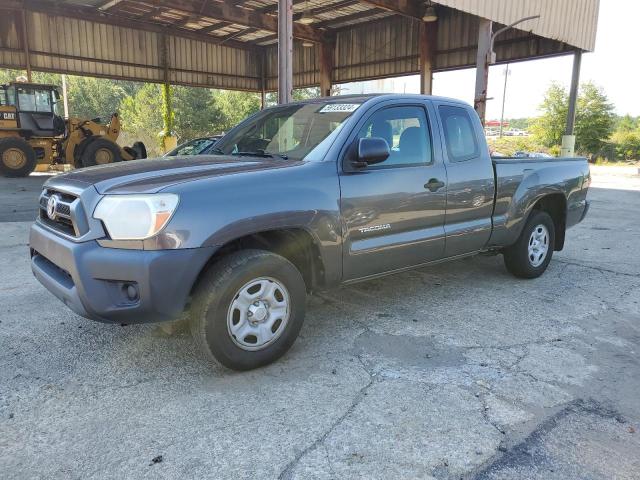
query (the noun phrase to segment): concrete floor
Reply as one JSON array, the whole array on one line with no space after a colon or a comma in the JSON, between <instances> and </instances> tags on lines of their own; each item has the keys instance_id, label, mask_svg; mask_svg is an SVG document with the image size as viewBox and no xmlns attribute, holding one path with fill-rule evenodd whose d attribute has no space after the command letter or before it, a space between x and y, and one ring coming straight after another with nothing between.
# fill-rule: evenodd
<instances>
[{"instance_id":1,"label":"concrete floor","mask_svg":"<svg viewBox=\"0 0 640 480\"><path fill-rule=\"evenodd\" d=\"M27 234L42 176L21 180L0 179L0 383L0 476L4 479L190 478L331 479L359 478L598 479L640 479L640 178L598 171L591 190L592 209L586 221L568 233L565 251L557 253L544 277L529 282L508 276L499 257L480 257L377 280L310 298L307 319L300 338L284 359L264 369L239 375L205 362L187 334L168 336L156 326L108 326L76 317L33 279L28 264Z\"/></svg>"}]
</instances>

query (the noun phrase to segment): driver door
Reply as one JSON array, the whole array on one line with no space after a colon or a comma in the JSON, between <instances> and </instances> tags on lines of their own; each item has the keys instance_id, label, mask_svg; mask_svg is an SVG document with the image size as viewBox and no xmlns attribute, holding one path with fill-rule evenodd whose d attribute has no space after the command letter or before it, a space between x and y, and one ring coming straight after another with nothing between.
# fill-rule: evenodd
<instances>
[{"instance_id":1,"label":"driver door","mask_svg":"<svg viewBox=\"0 0 640 480\"><path fill-rule=\"evenodd\" d=\"M446 194L446 171L441 158L439 143L435 146L432 137L426 103L399 105L395 102L393 106L381 107L373 112L360 124L358 133L355 138L378 137L385 139L390 147L391 153L388 159L383 162L353 173L343 172L340 177L341 197L341 212L344 226L343 267L343 280L348 281L402 269L441 258L444 254L445 241L444 230Z\"/></svg>"}]
</instances>

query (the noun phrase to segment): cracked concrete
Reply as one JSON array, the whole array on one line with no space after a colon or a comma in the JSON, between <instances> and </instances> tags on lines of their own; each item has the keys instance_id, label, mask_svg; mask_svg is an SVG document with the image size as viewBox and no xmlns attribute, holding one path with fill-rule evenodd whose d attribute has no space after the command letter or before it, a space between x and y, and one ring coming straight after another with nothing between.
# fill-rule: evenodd
<instances>
[{"instance_id":1,"label":"cracked concrete","mask_svg":"<svg viewBox=\"0 0 640 480\"><path fill-rule=\"evenodd\" d=\"M109 326L87 321L70 312L32 279L27 260L27 230L41 176L22 180L0 179L0 195L14 211L0 215L0 472L3 479L44 478L223 478L341 479L348 478L493 479L640 478L640 258L635 253L640 242L640 178L607 176L602 181L594 174L591 211L584 223L568 232L565 250L556 254L546 275L533 281L519 281L506 274L500 257L482 257L419 270L310 297L306 323L296 344L280 362L252 373L233 373L205 362L186 333L168 335L156 326Z\"/></svg>"}]
</instances>

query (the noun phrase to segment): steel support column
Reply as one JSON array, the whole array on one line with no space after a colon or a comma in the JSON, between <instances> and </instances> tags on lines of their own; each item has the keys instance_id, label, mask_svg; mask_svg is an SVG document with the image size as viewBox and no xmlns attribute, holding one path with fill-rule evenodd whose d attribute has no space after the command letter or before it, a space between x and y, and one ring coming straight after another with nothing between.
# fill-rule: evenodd
<instances>
[{"instance_id":1,"label":"steel support column","mask_svg":"<svg viewBox=\"0 0 640 480\"><path fill-rule=\"evenodd\" d=\"M437 33L437 22L422 22L420 26L419 43L420 75L420 94L432 95L433 71L435 60Z\"/></svg>"},{"instance_id":2,"label":"steel support column","mask_svg":"<svg viewBox=\"0 0 640 480\"><path fill-rule=\"evenodd\" d=\"M278 104L284 104L292 101L293 79L293 56L292 15L293 13L292 0L278 0Z\"/></svg>"},{"instance_id":3,"label":"steel support column","mask_svg":"<svg viewBox=\"0 0 640 480\"><path fill-rule=\"evenodd\" d=\"M561 156L573 157L575 153L575 140L574 129L576 114L576 109L578 94L582 52L578 50L574 55L572 74L569 96L569 100L565 133L562 139Z\"/></svg>"},{"instance_id":4,"label":"steel support column","mask_svg":"<svg viewBox=\"0 0 640 480\"><path fill-rule=\"evenodd\" d=\"M162 148L165 153L173 149L177 146L177 139L174 134L173 130L174 126L174 115L172 101L172 93L170 81L170 66L169 43L168 35L165 32L162 36L160 46L160 54L163 70L162 99L162 106L163 128L161 135Z\"/></svg>"},{"instance_id":5,"label":"steel support column","mask_svg":"<svg viewBox=\"0 0 640 480\"><path fill-rule=\"evenodd\" d=\"M260 89L261 105L261 109L266 108L266 73L265 56L264 54L260 56Z\"/></svg>"},{"instance_id":6,"label":"steel support column","mask_svg":"<svg viewBox=\"0 0 640 480\"><path fill-rule=\"evenodd\" d=\"M320 45L320 95L323 97L327 97L331 95L332 77L334 65L335 47L335 37Z\"/></svg>"},{"instance_id":7,"label":"steel support column","mask_svg":"<svg viewBox=\"0 0 640 480\"><path fill-rule=\"evenodd\" d=\"M492 25L492 21L481 18L479 20L479 31L476 64L476 77L475 86L474 107L484 127L485 121L487 94L488 78L491 49Z\"/></svg>"},{"instance_id":8,"label":"steel support column","mask_svg":"<svg viewBox=\"0 0 640 480\"><path fill-rule=\"evenodd\" d=\"M25 57L25 65L27 74L27 78L28 82L32 82L32 71L30 59L30 50L29 46L27 25L26 16L26 12L24 9L20 11L21 21L21 42L22 40L23 53Z\"/></svg>"}]
</instances>

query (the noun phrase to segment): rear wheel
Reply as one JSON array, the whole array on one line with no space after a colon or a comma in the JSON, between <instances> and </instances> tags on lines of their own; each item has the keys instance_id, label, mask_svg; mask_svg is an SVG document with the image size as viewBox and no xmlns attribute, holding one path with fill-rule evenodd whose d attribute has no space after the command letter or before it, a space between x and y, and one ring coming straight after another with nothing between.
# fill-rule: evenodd
<instances>
[{"instance_id":1,"label":"rear wheel","mask_svg":"<svg viewBox=\"0 0 640 480\"><path fill-rule=\"evenodd\" d=\"M109 140L103 138L99 138L92 141L84 150L81 157L81 162L83 167L108 164L121 161L122 160L119 146Z\"/></svg>"},{"instance_id":2,"label":"rear wheel","mask_svg":"<svg viewBox=\"0 0 640 480\"><path fill-rule=\"evenodd\" d=\"M295 266L281 256L263 250L246 250L231 254L209 268L204 274L196 289L191 315L191 328L193 336L205 353L225 366L235 370L248 370L271 363L283 355L293 344L302 326L305 313L306 291L303 277Z\"/></svg>"},{"instance_id":3,"label":"rear wheel","mask_svg":"<svg viewBox=\"0 0 640 480\"><path fill-rule=\"evenodd\" d=\"M0 173L7 177L23 177L27 176L34 171L37 163L35 151L23 138L11 137L0 140Z\"/></svg>"},{"instance_id":4,"label":"rear wheel","mask_svg":"<svg viewBox=\"0 0 640 480\"><path fill-rule=\"evenodd\" d=\"M530 216L517 242L504 250L504 262L510 273L521 278L535 278L540 276L547 268L552 258L555 241L555 230L553 221L547 212L534 211Z\"/></svg>"}]
</instances>

